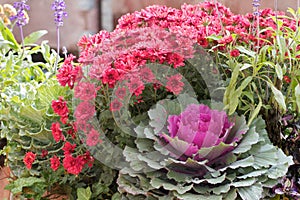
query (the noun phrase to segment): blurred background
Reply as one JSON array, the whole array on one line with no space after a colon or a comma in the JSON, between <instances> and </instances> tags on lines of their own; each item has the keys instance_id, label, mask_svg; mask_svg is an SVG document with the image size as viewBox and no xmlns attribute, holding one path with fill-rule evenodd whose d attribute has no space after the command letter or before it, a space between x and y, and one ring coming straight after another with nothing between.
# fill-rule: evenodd
<instances>
[{"instance_id":1,"label":"blurred background","mask_svg":"<svg viewBox=\"0 0 300 200\"><path fill-rule=\"evenodd\" d=\"M110 31L114 28L119 17L125 14L140 10L145 7L154 4L165 5L177 8L179 8L183 3L194 4L204 1L202 0L123 0L65 0L67 8L68 17L64 19L64 25L61 29L61 46L66 46L69 51L77 51L76 42L85 34L93 34L103 29ZM24 31L25 35L38 30L47 30L48 34L42 38L48 40L50 44L54 49L56 46L56 28L54 22L53 12L51 9L52 0L29 0L27 4L31 7L30 11L28 12L30 19L29 24L24 27ZM252 12L252 0L217 0L230 8L232 12L243 14L248 12ZM288 7L296 8L298 5L296 0L269 0L265 1L261 0L261 8L271 8L275 10L276 6L278 10L286 11ZM12 4L17 0L1 0L1 4L9 3ZM16 37L19 39L18 31L16 26L15 31Z\"/></svg>"}]
</instances>

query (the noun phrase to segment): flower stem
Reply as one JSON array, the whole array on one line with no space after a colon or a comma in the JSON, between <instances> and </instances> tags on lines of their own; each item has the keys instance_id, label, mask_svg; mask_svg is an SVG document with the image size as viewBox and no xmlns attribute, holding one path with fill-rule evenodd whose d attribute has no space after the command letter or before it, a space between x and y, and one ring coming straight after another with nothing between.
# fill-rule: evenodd
<instances>
[{"instance_id":1,"label":"flower stem","mask_svg":"<svg viewBox=\"0 0 300 200\"><path fill-rule=\"evenodd\" d=\"M58 63L60 56L59 57L60 49L60 33L58 25L56 29L57 35L57 54L55 64L55 72L58 68Z\"/></svg>"}]
</instances>

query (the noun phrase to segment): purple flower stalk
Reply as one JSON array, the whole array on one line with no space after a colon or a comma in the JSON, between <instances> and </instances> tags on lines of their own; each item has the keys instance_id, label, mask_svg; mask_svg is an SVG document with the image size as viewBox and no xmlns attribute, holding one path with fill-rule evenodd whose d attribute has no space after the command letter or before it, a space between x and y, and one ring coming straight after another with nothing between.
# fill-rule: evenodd
<instances>
[{"instance_id":1,"label":"purple flower stalk","mask_svg":"<svg viewBox=\"0 0 300 200\"><path fill-rule=\"evenodd\" d=\"M17 14L11 17L10 18L11 22L12 21L16 20L16 24L20 29L22 44L23 48L24 46L24 38L23 31L22 27L26 25L29 21L29 19L27 15L26 11L30 10L30 6L26 4L27 0L21 0L23 1L13 3L13 7L15 8L17 12Z\"/></svg>"},{"instance_id":2,"label":"purple flower stalk","mask_svg":"<svg viewBox=\"0 0 300 200\"><path fill-rule=\"evenodd\" d=\"M54 13L55 18L54 20L57 26L58 27L63 26L63 17L66 17L67 15L68 14L64 11L66 8L66 6L64 0L55 0L52 5L52 10L56 11Z\"/></svg>"},{"instance_id":3,"label":"purple flower stalk","mask_svg":"<svg viewBox=\"0 0 300 200\"><path fill-rule=\"evenodd\" d=\"M65 13L66 5L64 1L65 0L55 0L52 4L52 10L56 11L54 13L55 19L54 19L57 29L56 27L57 33L57 57L55 65L56 70L57 68L59 56L60 46L60 38L59 27L63 26L63 17L66 17L67 15L66 11Z\"/></svg>"}]
</instances>

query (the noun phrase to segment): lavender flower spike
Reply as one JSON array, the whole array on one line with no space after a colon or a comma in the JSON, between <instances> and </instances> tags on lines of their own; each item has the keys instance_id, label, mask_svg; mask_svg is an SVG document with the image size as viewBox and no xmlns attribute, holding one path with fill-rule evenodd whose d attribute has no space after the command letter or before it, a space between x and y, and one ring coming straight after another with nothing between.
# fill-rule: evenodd
<instances>
[{"instance_id":1,"label":"lavender flower spike","mask_svg":"<svg viewBox=\"0 0 300 200\"><path fill-rule=\"evenodd\" d=\"M63 17L66 17L67 15L68 14L64 11L66 8L66 6L64 0L55 0L52 5L52 10L56 11L55 12L54 14L55 18L54 20L57 26L60 27L58 26L63 26Z\"/></svg>"},{"instance_id":2,"label":"lavender flower spike","mask_svg":"<svg viewBox=\"0 0 300 200\"><path fill-rule=\"evenodd\" d=\"M13 5L13 7L17 10L17 14L11 17L10 18L11 21L17 20L16 23L18 27L21 27L25 25L29 22L29 18L26 12L26 11L30 10L30 6L26 4L27 0L23 0L20 2L15 2Z\"/></svg>"}]
</instances>

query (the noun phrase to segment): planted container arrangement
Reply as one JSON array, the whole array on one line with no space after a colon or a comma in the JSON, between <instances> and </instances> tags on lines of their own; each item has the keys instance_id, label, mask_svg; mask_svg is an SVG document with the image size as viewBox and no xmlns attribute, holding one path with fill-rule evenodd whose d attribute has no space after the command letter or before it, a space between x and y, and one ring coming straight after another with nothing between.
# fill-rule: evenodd
<instances>
[{"instance_id":1,"label":"planted container arrangement","mask_svg":"<svg viewBox=\"0 0 300 200\"><path fill-rule=\"evenodd\" d=\"M30 0L14 3L15 10L8 25L3 15L0 23L1 39L0 81L1 101L0 107L1 137L8 141L1 153L6 156L6 164L11 170L11 180L7 188L16 197L34 199L54 199L60 194L69 199L219 199L299 199L299 112L300 104L299 65L299 12L289 9L289 15L269 9L259 10L259 1L253 1L254 12L244 15L236 15L218 2L208 1L195 5L183 4L180 10L163 6L152 6L120 18L117 26L113 32L101 31L95 35L83 36L78 43L80 53L78 58L64 50L60 55L60 45L55 52L43 41L39 46L35 42L45 31L36 32L22 39L21 45L15 40L11 30L15 24L21 29L29 20L25 11L29 9ZM59 40L59 31L66 13L64 0L55 0L52 6ZM45 62L33 62L32 56L41 52Z\"/></svg>"}]
</instances>

